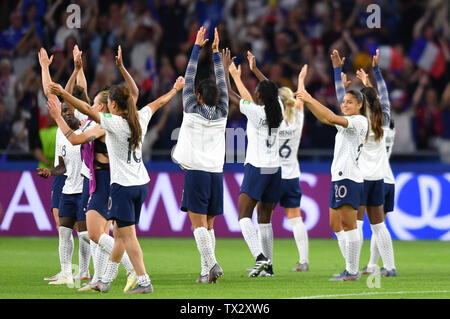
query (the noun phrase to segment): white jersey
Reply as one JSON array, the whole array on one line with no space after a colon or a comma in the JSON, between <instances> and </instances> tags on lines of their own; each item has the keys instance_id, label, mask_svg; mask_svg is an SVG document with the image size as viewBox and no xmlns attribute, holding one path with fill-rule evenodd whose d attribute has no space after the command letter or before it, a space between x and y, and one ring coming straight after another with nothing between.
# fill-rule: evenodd
<instances>
[{"instance_id":1,"label":"white jersey","mask_svg":"<svg viewBox=\"0 0 450 319\"><path fill-rule=\"evenodd\" d=\"M387 162L387 169L386 167L387 172L386 176L384 178L384 182L390 184L395 184L395 180L394 177L389 161L389 159L391 155L394 143L395 135L395 130L388 128L390 127L385 127L384 130L384 134L386 149L388 161Z\"/></svg>"},{"instance_id":2,"label":"white jersey","mask_svg":"<svg viewBox=\"0 0 450 319\"><path fill-rule=\"evenodd\" d=\"M226 117L215 120L208 120L196 113L190 113L184 112L183 119L178 139L172 158L177 163L184 169L191 170L197 170L215 173L219 173L223 172L223 168L225 155L225 132L227 119Z\"/></svg>"},{"instance_id":3,"label":"white jersey","mask_svg":"<svg viewBox=\"0 0 450 319\"><path fill-rule=\"evenodd\" d=\"M249 163L255 167L263 168L271 168L280 167L279 146L279 129L273 129L269 137L269 133L264 106L259 105L242 99L240 101L240 110L247 118L247 133L248 143L246 153L245 164ZM282 108L281 100L279 102Z\"/></svg>"},{"instance_id":4,"label":"white jersey","mask_svg":"<svg viewBox=\"0 0 450 319\"><path fill-rule=\"evenodd\" d=\"M65 175L67 176L62 192L64 194L77 194L82 193L83 183L83 178L81 174L82 160L81 158L80 145L72 145L68 139L63 136L63 137L55 155L59 157L60 156L63 158L66 169ZM78 129L79 130L74 131L74 134L80 134L82 130Z\"/></svg>"},{"instance_id":5,"label":"white jersey","mask_svg":"<svg viewBox=\"0 0 450 319\"><path fill-rule=\"evenodd\" d=\"M81 129L82 133L83 132L87 131L93 128L96 124L96 122L92 120L88 120L85 124ZM85 177L89 179L90 179L90 171L87 165L86 165L83 160L82 165L82 167L81 174Z\"/></svg>"},{"instance_id":6,"label":"white jersey","mask_svg":"<svg viewBox=\"0 0 450 319\"><path fill-rule=\"evenodd\" d=\"M133 186L144 185L150 181L148 173L142 159L142 141L147 131L147 127L152 115L151 109L146 106L138 112L139 120L142 131L142 138L138 147L133 150L129 147L130 129L127 120L119 116L107 113L100 113L100 127L106 130L105 142L108 152L111 177L111 184L115 183L124 186Z\"/></svg>"},{"instance_id":7,"label":"white jersey","mask_svg":"<svg viewBox=\"0 0 450 319\"><path fill-rule=\"evenodd\" d=\"M383 180L387 173L388 159L386 151L386 146L384 136L376 142L375 137L375 133L369 128L369 135L367 140L364 144L358 163L362 173L365 180L372 181Z\"/></svg>"},{"instance_id":8,"label":"white jersey","mask_svg":"<svg viewBox=\"0 0 450 319\"><path fill-rule=\"evenodd\" d=\"M56 132L55 149L54 167L58 166L59 164L59 157L60 149L62 144L66 139L60 128L58 127ZM63 174L67 176L67 172Z\"/></svg>"},{"instance_id":9,"label":"white jersey","mask_svg":"<svg viewBox=\"0 0 450 319\"><path fill-rule=\"evenodd\" d=\"M300 171L299 162L297 156L303 127L304 119L304 115L303 111L296 109L294 121L288 122L285 120L281 123L279 131L279 141L280 145L279 152L282 170L282 179L291 179L300 177Z\"/></svg>"},{"instance_id":10,"label":"white jersey","mask_svg":"<svg viewBox=\"0 0 450 319\"><path fill-rule=\"evenodd\" d=\"M368 121L363 115L356 115L354 116L344 116L348 120L348 124L347 128L337 125L336 126L338 131L335 138L335 143L333 160L331 168L332 180L333 182L345 179L348 179L358 183L363 183L363 176L361 170L359 169L358 162L361 151L364 144L368 128Z\"/></svg>"},{"instance_id":11,"label":"white jersey","mask_svg":"<svg viewBox=\"0 0 450 319\"><path fill-rule=\"evenodd\" d=\"M77 109L75 109L74 112L74 117L77 118L80 122L84 120L87 120L88 118L88 116L87 115L82 113Z\"/></svg>"}]
</instances>

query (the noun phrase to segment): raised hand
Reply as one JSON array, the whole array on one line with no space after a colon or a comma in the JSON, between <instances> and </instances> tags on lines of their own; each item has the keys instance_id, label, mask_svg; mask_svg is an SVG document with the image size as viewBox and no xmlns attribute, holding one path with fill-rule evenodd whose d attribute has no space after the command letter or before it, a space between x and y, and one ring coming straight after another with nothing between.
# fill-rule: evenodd
<instances>
[{"instance_id":1,"label":"raised hand","mask_svg":"<svg viewBox=\"0 0 450 319\"><path fill-rule=\"evenodd\" d=\"M304 102L309 102L313 99L309 93L305 90L303 89L301 89L294 93L295 96Z\"/></svg>"},{"instance_id":2,"label":"raised hand","mask_svg":"<svg viewBox=\"0 0 450 319\"><path fill-rule=\"evenodd\" d=\"M200 27L199 31L197 32L196 41L195 39L195 44L200 46L202 47L207 43L209 39L204 39L204 37L206 32L206 28L204 27Z\"/></svg>"},{"instance_id":3,"label":"raised hand","mask_svg":"<svg viewBox=\"0 0 450 319\"><path fill-rule=\"evenodd\" d=\"M48 86L48 91L52 94L57 95L61 95L64 91L63 87L59 84L51 82Z\"/></svg>"},{"instance_id":4,"label":"raised hand","mask_svg":"<svg viewBox=\"0 0 450 319\"><path fill-rule=\"evenodd\" d=\"M119 68L123 66L122 53L121 47L119 44L118 49L118 53L116 57L115 58L115 62L116 64Z\"/></svg>"},{"instance_id":5,"label":"raised hand","mask_svg":"<svg viewBox=\"0 0 450 319\"><path fill-rule=\"evenodd\" d=\"M251 71L254 71L256 67L256 60L254 55L249 51L247 51L247 58L249 62L249 66Z\"/></svg>"},{"instance_id":6,"label":"raised hand","mask_svg":"<svg viewBox=\"0 0 450 319\"><path fill-rule=\"evenodd\" d=\"M341 59L337 50L333 50L331 57L333 68L339 67L343 67L345 61L345 57L344 57Z\"/></svg>"},{"instance_id":7,"label":"raised hand","mask_svg":"<svg viewBox=\"0 0 450 319\"><path fill-rule=\"evenodd\" d=\"M378 66L379 62L379 49L376 50L376 54L377 55L373 56L372 63L372 67L374 67Z\"/></svg>"},{"instance_id":8,"label":"raised hand","mask_svg":"<svg viewBox=\"0 0 450 319\"><path fill-rule=\"evenodd\" d=\"M357 78L361 80L364 86L367 87L371 86L370 83L369 77L367 73L361 68L362 69L357 70L356 73Z\"/></svg>"},{"instance_id":9,"label":"raised hand","mask_svg":"<svg viewBox=\"0 0 450 319\"><path fill-rule=\"evenodd\" d=\"M225 49L223 49L221 53L221 57L223 66L225 72L229 72L229 68L230 66L233 62L235 58L236 57L231 58L231 51L227 48Z\"/></svg>"},{"instance_id":10,"label":"raised hand","mask_svg":"<svg viewBox=\"0 0 450 319\"><path fill-rule=\"evenodd\" d=\"M212 44L212 48L213 52L219 52L219 35L216 27L214 30L214 40Z\"/></svg>"},{"instance_id":11,"label":"raised hand","mask_svg":"<svg viewBox=\"0 0 450 319\"><path fill-rule=\"evenodd\" d=\"M236 67L235 63L231 63L229 67L229 71L232 76L238 78L240 78L241 74L241 66Z\"/></svg>"},{"instance_id":12,"label":"raised hand","mask_svg":"<svg viewBox=\"0 0 450 319\"><path fill-rule=\"evenodd\" d=\"M179 76L174 84L173 88L177 90L175 91L179 91L183 89L185 83L185 79L181 76Z\"/></svg>"},{"instance_id":13,"label":"raised hand","mask_svg":"<svg viewBox=\"0 0 450 319\"><path fill-rule=\"evenodd\" d=\"M38 57L41 67L47 67L52 63L53 59L53 54L49 59L47 52L44 48L41 48L38 53Z\"/></svg>"},{"instance_id":14,"label":"raised hand","mask_svg":"<svg viewBox=\"0 0 450 319\"><path fill-rule=\"evenodd\" d=\"M303 65L303 66L299 74L299 81L300 79L303 80L305 79L307 75L308 65L307 64Z\"/></svg>"},{"instance_id":15,"label":"raised hand","mask_svg":"<svg viewBox=\"0 0 450 319\"><path fill-rule=\"evenodd\" d=\"M351 83L351 81L349 80L347 80L347 75L343 72L341 72L341 77L344 87L347 88Z\"/></svg>"},{"instance_id":16,"label":"raised hand","mask_svg":"<svg viewBox=\"0 0 450 319\"><path fill-rule=\"evenodd\" d=\"M76 69L79 70L81 70L82 66L82 51L80 51L77 45L75 45L73 51L74 64Z\"/></svg>"},{"instance_id":17,"label":"raised hand","mask_svg":"<svg viewBox=\"0 0 450 319\"><path fill-rule=\"evenodd\" d=\"M52 99L49 99L47 103L47 108L50 114L53 118L56 118L61 115L61 102L56 98Z\"/></svg>"}]
</instances>

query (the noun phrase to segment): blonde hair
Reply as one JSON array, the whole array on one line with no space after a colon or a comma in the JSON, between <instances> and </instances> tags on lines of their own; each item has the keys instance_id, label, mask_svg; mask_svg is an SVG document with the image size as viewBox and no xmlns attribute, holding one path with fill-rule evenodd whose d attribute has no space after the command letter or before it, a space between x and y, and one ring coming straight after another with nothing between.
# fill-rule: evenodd
<instances>
[{"instance_id":1,"label":"blonde hair","mask_svg":"<svg viewBox=\"0 0 450 319\"><path fill-rule=\"evenodd\" d=\"M285 120L291 123L296 120L295 113L297 102L296 98L294 96L293 92L290 88L286 87L282 87L278 89L278 94L284 106L285 111L284 112L284 116Z\"/></svg>"}]
</instances>

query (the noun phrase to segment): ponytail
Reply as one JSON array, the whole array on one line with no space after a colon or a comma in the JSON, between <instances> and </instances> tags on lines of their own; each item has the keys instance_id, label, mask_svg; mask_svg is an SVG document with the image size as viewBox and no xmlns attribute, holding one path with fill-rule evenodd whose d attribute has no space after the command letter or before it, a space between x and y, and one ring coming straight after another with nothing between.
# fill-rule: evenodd
<instances>
[{"instance_id":1,"label":"ponytail","mask_svg":"<svg viewBox=\"0 0 450 319\"><path fill-rule=\"evenodd\" d=\"M264 80L258 84L257 91L260 95L262 101L264 105L269 132L269 137L271 134L271 130L278 128L283 120L283 116L282 111L280 104L278 100L278 89L275 83L268 80Z\"/></svg>"},{"instance_id":2,"label":"ponytail","mask_svg":"<svg viewBox=\"0 0 450 319\"><path fill-rule=\"evenodd\" d=\"M131 135L129 140L129 144L132 149L136 149L139 145L141 141L142 137L142 131L141 126L139 120L137 108L131 95L129 91L125 86L121 85L115 85L110 88L109 93L109 97L111 101L115 101L117 105L118 109L123 110L122 117L126 119L129 126Z\"/></svg>"},{"instance_id":3,"label":"ponytail","mask_svg":"<svg viewBox=\"0 0 450 319\"><path fill-rule=\"evenodd\" d=\"M295 110L297 103L296 99L294 97L293 93L291 89L287 87L283 87L278 90L278 93L280 97L285 109L284 114L284 118L285 118L287 122L291 123L296 119L295 116Z\"/></svg>"},{"instance_id":4,"label":"ponytail","mask_svg":"<svg viewBox=\"0 0 450 319\"><path fill-rule=\"evenodd\" d=\"M375 135L375 140L378 141L383 137L383 116L381 103L376 90L372 87L365 87L360 91L365 95L367 102L367 106L370 111L370 126Z\"/></svg>"}]
</instances>

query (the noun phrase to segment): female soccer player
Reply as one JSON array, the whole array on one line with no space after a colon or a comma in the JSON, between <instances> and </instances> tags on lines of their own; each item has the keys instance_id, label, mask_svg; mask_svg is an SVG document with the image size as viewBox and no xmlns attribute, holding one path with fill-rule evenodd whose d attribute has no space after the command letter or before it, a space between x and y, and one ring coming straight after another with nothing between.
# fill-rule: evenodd
<instances>
[{"instance_id":1,"label":"female soccer player","mask_svg":"<svg viewBox=\"0 0 450 319\"><path fill-rule=\"evenodd\" d=\"M89 241L86 228L86 224L84 214L77 215L80 220L75 221L79 239L79 262L80 272L76 275L76 279L86 280L90 279L89 270L90 253L89 246ZM53 57L48 58L48 55L45 49L41 48L38 53L38 57L41 68L42 80L44 93L49 100L57 100L57 97L49 93L47 89L47 84L51 81L49 69L49 65L51 64ZM51 206L57 227L59 228L59 206L61 193L66 179L66 175L54 176L52 183L52 204ZM59 128L56 134L56 146L55 153L59 152L59 145L62 145L66 140ZM55 275L44 279L45 280L57 280L59 274ZM74 59L77 57L81 59L81 52L79 53L74 51ZM55 155L55 167L57 167L59 158ZM68 111L72 112L73 108L68 107ZM73 237L70 233L71 240L73 243ZM77 67L74 72L75 76L77 71ZM75 77L72 78L71 84Z\"/></svg>"},{"instance_id":2,"label":"female soccer player","mask_svg":"<svg viewBox=\"0 0 450 319\"><path fill-rule=\"evenodd\" d=\"M372 118L372 122L377 123L374 135L370 131L369 139L365 144L362 151L360 165L365 178L364 185L364 202L358 213L358 218L362 228L364 213L366 210L370 222L373 235L372 239L382 257L384 268L381 275L388 276L397 276L397 272L395 267L392 240L389 232L385 224L385 190L387 190L384 180L389 173L393 174L390 168L386 142L385 133L389 131L390 119L390 106L387 88L378 65L379 55L378 49L372 61L372 65L375 74L379 96L375 89L371 86L368 76L362 69L357 72L357 76L361 79L365 88L361 89L368 96L370 105L375 106L371 108ZM373 267L367 271L374 271ZM381 134L381 138L377 139Z\"/></svg>"},{"instance_id":3,"label":"female soccer player","mask_svg":"<svg viewBox=\"0 0 450 319\"><path fill-rule=\"evenodd\" d=\"M309 271L309 255L308 234L300 213L301 190L299 178L300 176L300 169L297 157L298 149L300 142L304 117L302 101L294 97L292 90L287 87L283 87L278 90L279 96L284 106L284 119L280 127L280 146L279 153L281 162L282 176L281 184L280 205L285 208L286 215L292 227L295 240L299 254L299 261L293 271ZM267 80L256 64L256 60L252 53L248 50L247 55L251 71L255 74L259 81ZM298 77L298 90L304 89L304 82L307 72L307 65L304 65ZM272 240L268 245L262 245L263 252L268 258L272 260L273 253L271 249L273 246L273 233L270 233ZM262 271L259 276L269 275L273 275L273 268L270 272L270 266L268 271ZM271 225L260 224L258 228L262 229L269 226L272 229Z\"/></svg>"},{"instance_id":4,"label":"female soccer player","mask_svg":"<svg viewBox=\"0 0 450 319\"><path fill-rule=\"evenodd\" d=\"M246 153L244 178L241 186L238 204L239 221L243 236L253 256L256 260L254 267L249 273L249 277L256 277L264 270L269 273L273 272L270 261L263 252L262 246L269 246L273 238L271 224L271 217L274 205L278 202L281 183L281 171L279 153L279 128L283 118L282 104L278 97L278 89L275 83L268 80L261 81L257 86L254 99L245 87L240 78L240 69L236 68L235 64L231 63L229 70L238 89L240 96L233 92L228 78L227 83L230 99L233 103L239 106L240 112L247 117L247 130L248 144ZM251 220L254 208L258 203L258 223L269 225L260 229L261 243ZM268 251L273 250L269 247Z\"/></svg>"},{"instance_id":5,"label":"female soccer player","mask_svg":"<svg viewBox=\"0 0 450 319\"><path fill-rule=\"evenodd\" d=\"M284 120L280 127L280 154L282 173L280 205L285 208L286 215L292 227L295 240L299 255L299 260L296 267L291 270L296 271L309 271L309 247L307 231L302 219L300 211L300 203L302 194L299 180L300 174L300 169L297 157L298 149L300 142L304 118L303 108L304 106L302 101L295 98L292 91L286 87L279 88L279 95L285 107ZM304 89L304 80L307 70L306 64L299 75L298 90Z\"/></svg>"},{"instance_id":6,"label":"female soccer player","mask_svg":"<svg viewBox=\"0 0 450 319\"><path fill-rule=\"evenodd\" d=\"M83 180L81 174L81 167L80 146L72 146L70 142L66 139L61 143L60 147L57 151L56 156L61 157L64 162L67 177L61 195L59 207L59 253L61 268L61 272L57 280L48 282L53 285L73 284L72 269L72 259L74 244L72 234L73 228L76 221L84 220L85 218L82 213L81 204L81 197ZM66 138L73 133L78 134L79 132L80 122L74 116L70 109L65 107L62 112L62 116L71 129L68 133L65 134ZM38 174L43 177L56 176L65 173L61 170L54 169L50 170L45 168L38 168Z\"/></svg>"},{"instance_id":7,"label":"female soccer player","mask_svg":"<svg viewBox=\"0 0 450 319\"><path fill-rule=\"evenodd\" d=\"M299 90L295 95L300 98L316 117L320 121L325 124L335 126L337 130L335 142L334 155L331 169L332 181L329 206L330 216L330 225L334 232L343 228L346 243L344 253L346 257L346 269L337 277L332 277L330 281L341 281L356 280L360 278L358 266L359 262L360 246L359 235L356 224L357 211L360 204L363 190L363 177L358 165L358 160L368 131L368 121L366 115L366 102L363 93L352 89L346 93L341 104L342 116L337 115L312 97L306 90Z\"/></svg>"},{"instance_id":8,"label":"female soccer player","mask_svg":"<svg viewBox=\"0 0 450 319\"><path fill-rule=\"evenodd\" d=\"M201 80L196 91L194 87L198 58L201 50L208 40L204 38L207 28L201 27L197 33L196 39L186 71L183 92L183 119L177 144L173 156L174 161L185 171L181 210L187 212L191 221L195 240L201 257L201 273L196 282L201 283L216 283L217 279L223 277L223 270L217 262L215 255L215 248L214 221L216 216L223 214L223 168L225 153L225 133L228 111L228 92L225 80L224 66L226 69L232 61L229 57L224 57L223 66L221 56L219 52L219 36L216 28L214 32L214 41L212 45L215 80L207 79Z\"/></svg>"},{"instance_id":9,"label":"female soccer player","mask_svg":"<svg viewBox=\"0 0 450 319\"><path fill-rule=\"evenodd\" d=\"M167 103L184 85L184 79L180 76L175 83L173 89L167 93L138 111L135 102L128 88L121 85L112 86L109 91L108 104L109 113L96 112L86 104L74 104L74 98L57 84L50 84L49 88L52 93L59 95L73 105L81 112L87 115L100 125L106 132L105 142L108 150L111 178L108 219L114 219L114 246L104 274L101 280L92 288L102 292L109 292L110 284L115 278L118 272L118 267L125 251L126 251L136 272L138 287L125 293L153 293L151 282L144 265L142 251L136 236L135 224L139 222L141 207L147 195L149 178L148 173L141 159L142 153L141 147L142 139L145 135L150 118L159 108Z\"/></svg>"},{"instance_id":10,"label":"female soccer player","mask_svg":"<svg viewBox=\"0 0 450 319\"><path fill-rule=\"evenodd\" d=\"M389 165L387 170L388 172L384 179L384 221L386 218L386 214L394 210L395 190L395 181L393 173L390 164ZM376 272L377 268L378 261L380 256L380 252L377 245L376 240L374 233L372 233L370 251L369 264L362 269L362 274L370 274ZM384 127L384 133L386 144L386 150L389 159L391 154L395 136L395 125L393 119L391 119L389 127ZM393 276L397 275L397 272L390 271L390 273L385 266L380 269L380 273L385 276Z\"/></svg>"}]
</instances>

